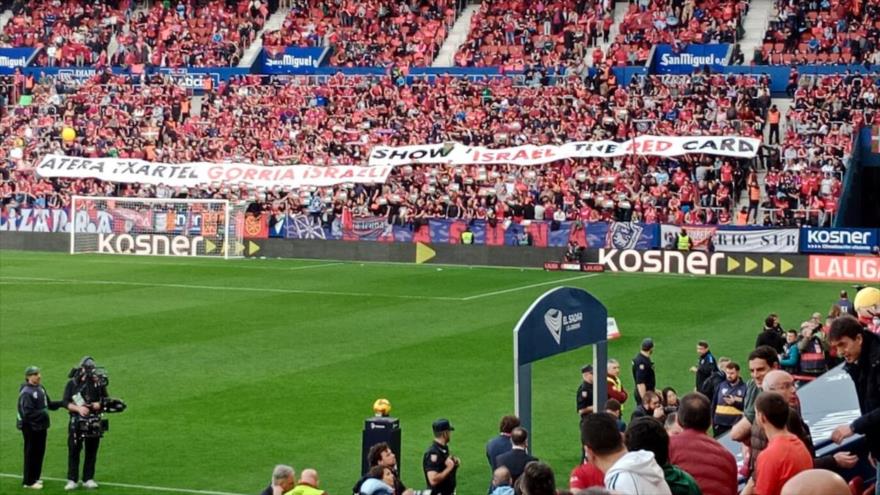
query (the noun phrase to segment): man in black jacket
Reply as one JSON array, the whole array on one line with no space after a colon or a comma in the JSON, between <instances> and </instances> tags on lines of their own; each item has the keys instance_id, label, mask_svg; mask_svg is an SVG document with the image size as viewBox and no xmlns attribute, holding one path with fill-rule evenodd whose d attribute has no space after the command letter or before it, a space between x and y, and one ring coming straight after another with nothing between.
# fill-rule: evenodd
<instances>
[{"instance_id":1,"label":"man in black jacket","mask_svg":"<svg viewBox=\"0 0 880 495\"><path fill-rule=\"evenodd\" d=\"M696 373L695 386L695 391L701 391L705 381L711 378L718 370L718 365L713 354L711 352L707 341L702 340L697 343L698 365L691 367L690 371Z\"/></svg>"},{"instance_id":2,"label":"man in black jacket","mask_svg":"<svg viewBox=\"0 0 880 495\"><path fill-rule=\"evenodd\" d=\"M41 384L41 376L40 369L35 366L30 366L25 371L26 382L20 387L18 402L18 426L24 436L24 455L23 484L24 488L42 489L42 482L40 478L45 451L47 436L47 431L50 426L50 418L47 410L57 410L62 404L50 400L44 388Z\"/></svg>"},{"instance_id":3,"label":"man in black jacket","mask_svg":"<svg viewBox=\"0 0 880 495\"><path fill-rule=\"evenodd\" d=\"M499 467L504 466L509 470L513 484L516 483L517 479L521 476L527 464L538 459L532 456L528 452L528 431L521 427L515 427L511 434L511 440L513 445L512 450L496 457L496 465Z\"/></svg>"},{"instance_id":4,"label":"man in black jacket","mask_svg":"<svg viewBox=\"0 0 880 495\"><path fill-rule=\"evenodd\" d=\"M868 448L876 463L879 480L880 478L880 337L863 329L858 320L846 314L832 321L829 337L830 343L846 361L845 369L854 382L862 415L849 424L839 426L832 432L832 440L836 443L840 443L845 439L855 434L865 435Z\"/></svg>"},{"instance_id":5,"label":"man in black jacket","mask_svg":"<svg viewBox=\"0 0 880 495\"><path fill-rule=\"evenodd\" d=\"M755 346L756 348L765 345L769 346L775 349L778 354L782 354L786 340L784 336L784 332L778 321L778 317L774 314L770 314L765 320L764 328L761 333L757 336Z\"/></svg>"}]
</instances>

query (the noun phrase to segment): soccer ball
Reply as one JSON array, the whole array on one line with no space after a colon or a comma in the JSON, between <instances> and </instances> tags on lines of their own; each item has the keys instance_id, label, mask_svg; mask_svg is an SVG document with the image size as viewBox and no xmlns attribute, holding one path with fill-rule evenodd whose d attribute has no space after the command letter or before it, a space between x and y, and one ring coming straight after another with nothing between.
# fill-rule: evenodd
<instances>
[{"instance_id":1,"label":"soccer ball","mask_svg":"<svg viewBox=\"0 0 880 495\"><path fill-rule=\"evenodd\" d=\"M373 409L374 413L378 416L388 416L392 408L390 401L384 398L380 398L375 401L373 405Z\"/></svg>"}]
</instances>

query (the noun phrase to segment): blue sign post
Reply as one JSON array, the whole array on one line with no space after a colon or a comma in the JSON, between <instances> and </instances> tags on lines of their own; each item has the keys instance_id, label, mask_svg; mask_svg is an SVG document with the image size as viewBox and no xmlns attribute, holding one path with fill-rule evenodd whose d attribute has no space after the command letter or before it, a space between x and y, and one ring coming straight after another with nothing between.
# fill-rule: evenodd
<instances>
[{"instance_id":1,"label":"blue sign post","mask_svg":"<svg viewBox=\"0 0 880 495\"><path fill-rule=\"evenodd\" d=\"M515 411L524 427L531 432L531 364L538 360L588 345L594 345L593 352L594 382L594 410L602 410L607 396L607 311L603 304L583 289L567 287L559 287L542 294L525 312L514 329L514 377Z\"/></svg>"}]
</instances>

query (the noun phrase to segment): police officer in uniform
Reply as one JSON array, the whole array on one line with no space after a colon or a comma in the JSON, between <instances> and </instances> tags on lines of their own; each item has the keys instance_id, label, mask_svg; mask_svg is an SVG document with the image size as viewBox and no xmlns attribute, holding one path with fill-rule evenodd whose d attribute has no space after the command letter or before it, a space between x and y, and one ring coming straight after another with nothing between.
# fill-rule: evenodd
<instances>
[{"instance_id":1,"label":"police officer in uniform","mask_svg":"<svg viewBox=\"0 0 880 495\"><path fill-rule=\"evenodd\" d=\"M62 403L69 411L70 417L68 436L68 480L64 490L71 490L77 488L79 477L80 454L85 446L85 458L83 464L83 486L87 488L97 488L98 486L94 479L96 461L100 440L100 434L83 435L77 428L82 420L91 416L100 414L102 400L108 397L106 388L99 383L99 376L95 373L96 369L95 361L90 357L84 357L78 367L71 371L70 378L65 388Z\"/></svg>"},{"instance_id":2,"label":"police officer in uniform","mask_svg":"<svg viewBox=\"0 0 880 495\"><path fill-rule=\"evenodd\" d=\"M423 468L427 484L431 495L454 495L456 487L456 473L461 461L458 458L450 455L448 445L450 438L450 432L455 430L447 419L438 419L433 424L434 441L425 453L423 460Z\"/></svg>"},{"instance_id":3,"label":"police officer in uniform","mask_svg":"<svg viewBox=\"0 0 880 495\"><path fill-rule=\"evenodd\" d=\"M22 432L24 439L24 453L23 484L24 488L39 489L43 487L40 477L44 458L47 436L47 431L50 425L48 410L56 410L61 407L61 403L50 400L44 388L41 384L41 370L35 366L31 366L25 369L25 383L21 384L18 401L18 409L17 426Z\"/></svg>"},{"instance_id":4,"label":"police officer in uniform","mask_svg":"<svg viewBox=\"0 0 880 495\"><path fill-rule=\"evenodd\" d=\"M582 419L593 412L593 405L594 401L593 394L593 366L588 364L581 368L583 381L578 388L576 401L578 413Z\"/></svg>"},{"instance_id":5,"label":"police officer in uniform","mask_svg":"<svg viewBox=\"0 0 880 495\"><path fill-rule=\"evenodd\" d=\"M640 351L635 357L632 362L632 370L634 381L636 385L636 392L634 395L636 406L642 404L642 398L645 392L650 391L655 391L656 385L656 379L654 369L654 364L651 360L651 356L653 352L654 344L652 338L647 338L642 341Z\"/></svg>"}]
</instances>

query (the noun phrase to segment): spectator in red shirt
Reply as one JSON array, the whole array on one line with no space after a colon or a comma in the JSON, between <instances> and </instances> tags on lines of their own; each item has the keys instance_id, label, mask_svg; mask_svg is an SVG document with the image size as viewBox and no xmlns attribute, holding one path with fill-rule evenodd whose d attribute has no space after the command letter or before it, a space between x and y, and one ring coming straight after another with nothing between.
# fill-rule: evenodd
<instances>
[{"instance_id":1,"label":"spectator in red shirt","mask_svg":"<svg viewBox=\"0 0 880 495\"><path fill-rule=\"evenodd\" d=\"M755 404L757 424L762 428L769 440L767 448L762 451L757 460L756 470L755 495L780 495L782 488L787 481L799 473L811 469L813 465L812 457L799 438L788 431L786 426L789 418L789 405L783 396L774 392L764 392L757 399Z\"/></svg>"}]
</instances>

